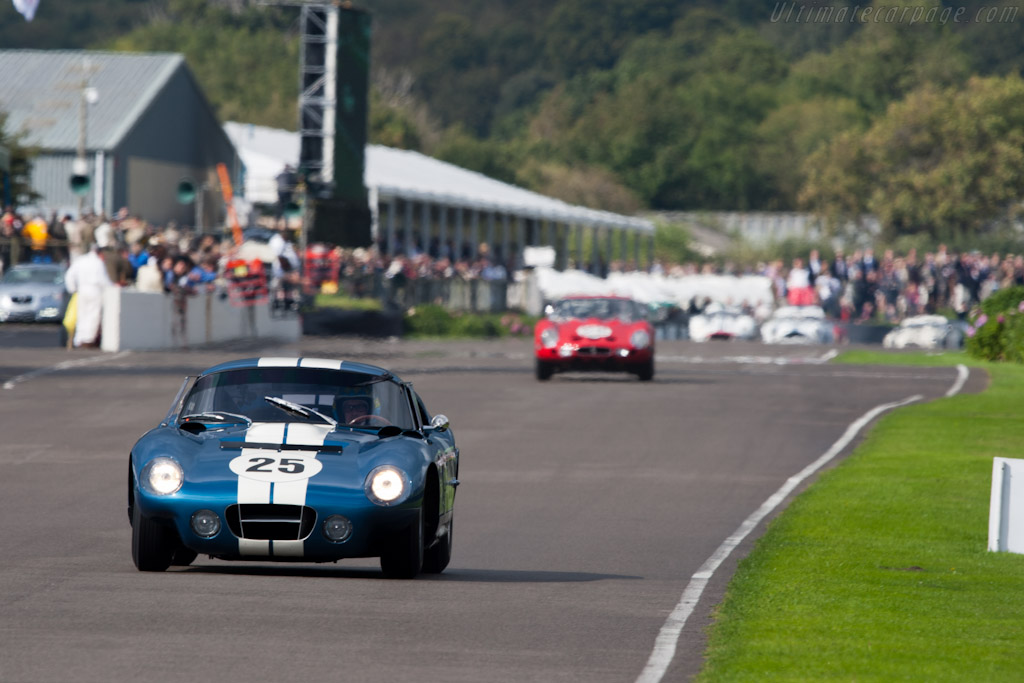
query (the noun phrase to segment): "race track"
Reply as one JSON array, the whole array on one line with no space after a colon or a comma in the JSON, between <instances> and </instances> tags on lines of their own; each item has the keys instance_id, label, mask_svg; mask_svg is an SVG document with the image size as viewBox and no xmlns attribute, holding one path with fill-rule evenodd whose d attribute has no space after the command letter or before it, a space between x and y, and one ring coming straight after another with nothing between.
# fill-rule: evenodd
<instances>
[{"instance_id":1,"label":"race track","mask_svg":"<svg viewBox=\"0 0 1024 683\"><path fill-rule=\"evenodd\" d=\"M697 571L747 519L789 479L829 450L856 420L876 406L920 395L927 401L943 396L957 381L957 369L828 365L825 347L767 347L762 344L661 342L655 378L647 384L625 375L559 375L544 384L534 380L530 342L391 342L312 337L286 348L237 347L175 353L101 353L19 343L16 331L3 335L0 365L0 534L5 552L0 570L0 678L5 683L147 681L465 681L637 681L656 652L655 643ZM256 355L329 356L382 364L413 382L432 412L449 415L462 456L452 562L446 573L405 582L383 580L375 560L311 566L229 563L200 558L192 566L158 574L138 573L131 562L125 491L129 448L139 435L162 419L183 376L222 360ZM737 562L764 527L761 522L711 576L656 680L685 681L700 669L705 627ZM986 379L975 371L962 390L979 391Z\"/></svg>"}]
</instances>

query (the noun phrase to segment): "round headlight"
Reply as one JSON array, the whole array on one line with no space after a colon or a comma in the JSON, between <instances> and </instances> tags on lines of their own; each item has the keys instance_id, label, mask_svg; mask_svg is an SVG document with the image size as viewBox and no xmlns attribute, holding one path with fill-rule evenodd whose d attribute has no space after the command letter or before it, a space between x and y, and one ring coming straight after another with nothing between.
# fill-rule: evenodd
<instances>
[{"instance_id":1,"label":"round headlight","mask_svg":"<svg viewBox=\"0 0 1024 683\"><path fill-rule=\"evenodd\" d=\"M148 463L143 473L142 482L151 492L160 495L171 495L180 489L183 483L183 471L179 464L173 459L166 457L158 457Z\"/></svg>"},{"instance_id":2,"label":"round headlight","mask_svg":"<svg viewBox=\"0 0 1024 683\"><path fill-rule=\"evenodd\" d=\"M207 509L195 511L191 518L191 528L197 535L205 538L209 538L217 535L221 528L221 524L219 516L214 512Z\"/></svg>"},{"instance_id":3,"label":"round headlight","mask_svg":"<svg viewBox=\"0 0 1024 683\"><path fill-rule=\"evenodd\" d=\"M332 515L325 520L323 524L323 533L331 542L340 543L346 541L351 536L353 528L351 521L347 518L341 515Z\"/></svg>"},{"instance_id":4,"label":"round headlight","mask_svg":"<svg viewBox=\"0 0 1024 683\"><path fill-rule=\"evenodd\" d=\"M390 465L376 467L368 476L365 482L364 490L368 498L376 504L387 506L401 502L408 495L410 484L406 475L399 469Z\"/></svg>"},{"instance_id":5,"label":"round headlight","mask_svg":"<svg viewBox=\"0 0 1024 683\"><path fill-rule=\"evenodd\" d=\"M630 339L630 343L634 348L639 349L647 348L650 344L650 334L645 330L641 329L633 332Z\"/></svg>"},{"instance_id":6,"label":"round headlight","mask_svg":"<svg viewBox=\"0 0 1024 683\"><path fill-rule=\"evenodd\" d=\"M540 336L542 345L545 348L553 348L557 345L558 339L558 331L552 327L543 329Z\"/></svg>"}]
</instances>

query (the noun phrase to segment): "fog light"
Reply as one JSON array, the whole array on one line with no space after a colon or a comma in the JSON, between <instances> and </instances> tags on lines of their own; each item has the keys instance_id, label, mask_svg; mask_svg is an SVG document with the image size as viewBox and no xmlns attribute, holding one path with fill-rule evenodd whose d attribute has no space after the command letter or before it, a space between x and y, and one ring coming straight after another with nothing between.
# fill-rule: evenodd
<instances>
[{"instance_id":1,"label":"fog light","mask_svg":"<svg viewBox=\"0 0 1024 683\"><path fill-rule=\"evenodd\" d=\"M628 349L623 348L618 350L618 355L623 358L628 357L630 353Z\"/></svg>"},{"instance_id":2,"label":"fog light","mask_svg":"<svg viewBox=\"0 0 1024 683\"><path fill-rule=\"evenodd\" d=\"M572 356L574 352L574 347L568 344L563 344L558 350L558 354L560 357L567 358Z\"/></svg>"},{"instance_id":3,"label":"fog light","mask_svg":"<svg viewBox=\"0 0 1024 683\"><path fill-rule=\"evenodd\" d=\"M323 524L323 533L331 542L340 543L345 541L351 536L353 528L350 520L342 515L332 515L325 520Z\"/></svg>"},{"instance_id":4,"label":"fog light","mask_svg":"<svg viewBox=\"0 0 1024 683\"><path fill-rule=\"evenodd\" d=\"M221 528L221 522L219 517L214 511L204 509L195 512L191 518L191 528L197 535L205 538L209 538L217 535Z\"/></svg>"}]
</instances>

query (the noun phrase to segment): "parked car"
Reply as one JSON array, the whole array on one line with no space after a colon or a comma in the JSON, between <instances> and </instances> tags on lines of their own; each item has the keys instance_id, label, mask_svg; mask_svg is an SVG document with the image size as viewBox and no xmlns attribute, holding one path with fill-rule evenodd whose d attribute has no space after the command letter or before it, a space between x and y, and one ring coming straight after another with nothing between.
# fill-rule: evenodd
<instances>
[{"instance_id":1,"label":"parked car","mask_svg":"<svg viewBox=\"0 0 1024 683\"><path fill-rule=\"evenodd\" d=\"M753 316L744 312L740 308L729 307L713 301L705 307L701 312L689 318L688 329L690 339L699 342L705 342L711 340L754 339L757 333L757 323Z\"/></svg>"},{"instance_id":2,"label":"parked car","mask_svg":"<svg viewBox=\"0 0 1024 683\"><path fill-rule=\"evenodd\" d=\"M563 298L546 308L546 317L535 326L535 359L537 380L548 380L555 372L576 371L618 371L636 374L643 381L651 380L654 375L655 334L643 305L627 297L582 295Z\"/></svg>"},{"instance_id":3,"label":"parked car","mask_svg":"<svg viewBox=\"0 0 1024 683\"><path fill-rule=\"evenodd\" d=\"M65 268L58 264L33 264L16 264L5 272L0 280L0 322L60 322L63 318L68 298L64 283Z\"/></svg>"},{"instance_id":4,"label":"parked car","mask_svg":"<svg viewBox=\"0 0 1024 683\"><path fill-rule=\"evenodd\" d=\"M128 514L132 528L132 559L140 571L163 571L174 565L189 565L199 553L223 560L290 562L334 562L345 558L378 557L385 577L412 578L421 572L440 573L451 558L455 490L458 485L459 455L447 416L430 414L412 386L384 368L358 363L318 358L250 358L219 364L185 380L164 421L141 437L131 449L128 477Z\"/></svg>"},{"instance_id":5,"label":"parked car","mask_svg":"<svg viewBox=\"0 0 1024 683\"><path fill-rule=\"evenodd\" d=\"M822 307L815 305L806 306L784 306L777 309L761 326L761 338L765 343L776 344L830 344L836 341L835 325L827 318Z\"/></svg>"},{"instance_id":6,"label":"parked car","mask_svg":"<svg viewBox=\"0 0 1024 683\"><path fill-rule=\"evenodd\" d=\"M904 319L898 326L887 333L883 340L883 348L901 349L905 348L946 349L957 349L963 347L965 336L965 331L959 321L952 321L941 315L920 315Z\"/></svg>"}]
</instances>

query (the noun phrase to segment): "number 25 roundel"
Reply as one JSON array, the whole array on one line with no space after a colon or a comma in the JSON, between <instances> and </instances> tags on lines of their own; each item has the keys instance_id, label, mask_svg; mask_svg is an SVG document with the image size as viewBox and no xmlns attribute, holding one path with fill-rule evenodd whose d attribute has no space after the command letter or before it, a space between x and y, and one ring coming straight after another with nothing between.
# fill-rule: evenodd
<instances>
[{"instance_id":1,"label":"number 25 roundel","mask_svg":"<svg viewBox=\"0 0 1024 683\"><path fill-rule=\"evenodd\" d=\"M264 482L283 482L296 481L309 478L320 472L322 468L322 462L310 455L291 453L287 454L268 452L254 454L242 452L243 454L231 460L229 464L231 471L241 477Z\"/></svg>"}]
</instances>

